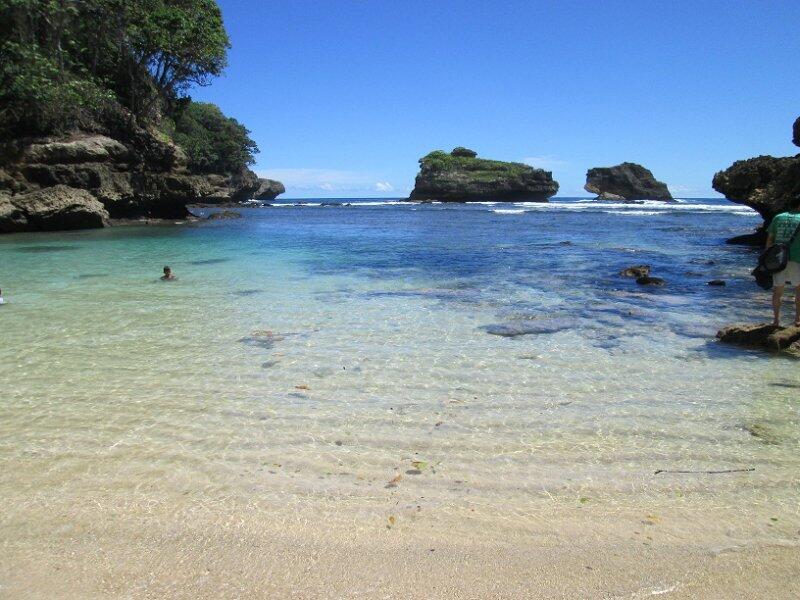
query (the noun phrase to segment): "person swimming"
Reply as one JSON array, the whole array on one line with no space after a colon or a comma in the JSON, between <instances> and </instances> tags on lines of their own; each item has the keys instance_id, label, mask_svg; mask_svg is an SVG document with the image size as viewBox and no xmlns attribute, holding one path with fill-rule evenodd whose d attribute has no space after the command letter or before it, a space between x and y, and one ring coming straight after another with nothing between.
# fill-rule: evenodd
<instances>
[{"instance_id":1,"label":"person swimming","mask_svg":"<svg viewBox=\"0 0 800 600\"><path fill-rule=\"evenodd\" d=\"M160 279L163 281L169 281L176 280L177 278L172 272L171 268L169 266L165 266L163 269L163 275Z\"/></svg>"},{"instance_id":2,"label":"person swimming","mask_svg":"<svg viewBox=\"0 0 800 600\"><path fill-rule=\"evenodd\" d=\"M4 299L2 295L2 291L0 288L0 305L4 304L5 303Z\"/></svg>"}]
</instances>

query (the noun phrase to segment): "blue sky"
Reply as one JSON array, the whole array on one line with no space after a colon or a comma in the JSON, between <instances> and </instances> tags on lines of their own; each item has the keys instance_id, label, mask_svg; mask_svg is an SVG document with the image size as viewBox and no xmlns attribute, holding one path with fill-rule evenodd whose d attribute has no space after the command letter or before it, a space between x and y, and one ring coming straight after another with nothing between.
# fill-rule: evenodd
<instances>
[{"instance_id":1,"label":"blue sky","mask_svg":"<svg viewBox=\"0 0 800 600\"><path fill-rule=\"evenodd\" d=\"M639 0L594 2L570 0L535 1L299 0L220 0L232 45L227 72L209 87L192 91L195 99L215 102L247 126L261 149L255 171L285 181L288 197L372 197L408 195L421 158L431 150L466 145L485 157L526 162L552 170L564 196L581 195L587 168L630 160L645 165L679 197L710 197L712 175L735 160L761 154L790 155L798 150L791 143L791 124L800 113L800 34L800 1Z\"/></svg>"}]
</instances>

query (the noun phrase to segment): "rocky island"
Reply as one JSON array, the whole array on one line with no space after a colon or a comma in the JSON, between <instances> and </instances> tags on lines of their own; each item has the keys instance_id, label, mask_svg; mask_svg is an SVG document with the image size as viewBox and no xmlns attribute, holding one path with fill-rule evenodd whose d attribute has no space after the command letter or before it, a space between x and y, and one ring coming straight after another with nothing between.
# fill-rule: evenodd
<instances>
[{"instance_id":1,"label":"rocky island","mask_svg":"<svg viewBox=\"0 0 800 600\"><path fill-rule=\"evenodd\" d=\"M730 167L715 174L712 183L713 188L724 195L728 200L751 207L759 213L764 221L763 225L753 234L733 238L728 242L737 243L763 244L766 238L765 229L774 216L800 204L800 154L788 157L776 157L765 155L734 162ZM794 122L792 142L800 147L800 117Z\"/></svg>"},{"instance_id":2,"label":"rocky island","mask_svg":"<svg viewBox=\"0 0 800 600\"><path fill-rule=\"evenodd\" d=\"M545 202L559 190L558 182L554 181L550 172L521 163L477 158L477 153L466 148L458 147L451 152L433 151L420 160L420 171L415 180L415 186L410 196L409 200L436 200L448 202L487 201L526 201Z\"/></svg>"},{"instance_id":3,"label":"rocky island","mask_svg":"<svg viewBox=\"0 0 800 600\"><path fill-rule=\"evenodd\" d=\"M673 201L673 198L665 183L656 180L651 171L636 163L626 162L610 167L600 167L588 169L584 190L597 195L597 199L626 201L645 200Z\"/></svg>"}]
</instances>

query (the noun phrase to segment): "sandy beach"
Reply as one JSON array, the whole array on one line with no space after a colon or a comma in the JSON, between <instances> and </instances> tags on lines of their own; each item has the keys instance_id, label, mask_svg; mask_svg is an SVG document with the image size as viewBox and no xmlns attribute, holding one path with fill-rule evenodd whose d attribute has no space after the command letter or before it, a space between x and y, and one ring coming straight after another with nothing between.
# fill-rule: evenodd
<instances>
[{"instance_id":1,"label":"sandy beach","mask_svg":"<svg viewBox=\"0 0 800 600\"><path fill-rule=\"evenodd\" d=\"M357 511L346 503L328 502L326 509L300 506L271 506L254 499L158 499L141 493L124 499L96 493L79 498L39 496L13 499L4 512L0 591L4 597L45 598L516 598L683 598L687 599L788 598L797 597L800 556L797 520L757 521L746 508L659 510L657 514L604 506L544 507L525 515L482 514L463 508L443 519L430 509L419 510L401 496L378 507L367 504Z\"/></svg>"}]
</instances>

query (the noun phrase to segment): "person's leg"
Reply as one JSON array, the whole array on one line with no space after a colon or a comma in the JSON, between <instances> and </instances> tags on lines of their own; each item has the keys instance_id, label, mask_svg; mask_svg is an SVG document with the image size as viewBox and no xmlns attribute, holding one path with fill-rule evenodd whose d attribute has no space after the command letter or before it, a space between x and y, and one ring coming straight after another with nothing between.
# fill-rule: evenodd
<instances>
[{"instance_id":1,"label":"person's leg","mask_svg":"<svg viewBox=\"0 0 800 600\"><path fill-rule=\"evenodd\" d=\"M780 325L780 318L781 306L785 285L775 286L774 285L773 290L772 302L774 318L773 325L778 326Z\"/></svg>"}]
</instances>

